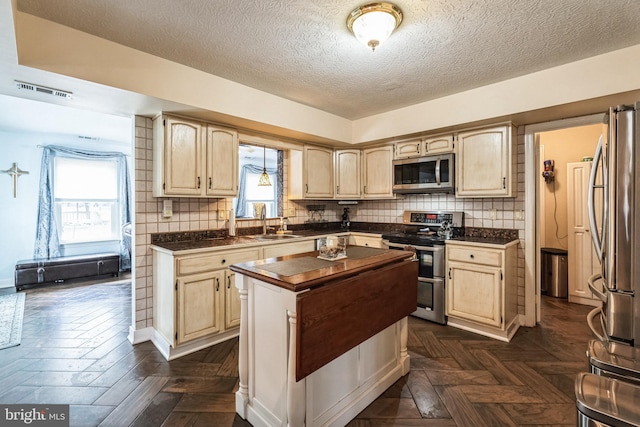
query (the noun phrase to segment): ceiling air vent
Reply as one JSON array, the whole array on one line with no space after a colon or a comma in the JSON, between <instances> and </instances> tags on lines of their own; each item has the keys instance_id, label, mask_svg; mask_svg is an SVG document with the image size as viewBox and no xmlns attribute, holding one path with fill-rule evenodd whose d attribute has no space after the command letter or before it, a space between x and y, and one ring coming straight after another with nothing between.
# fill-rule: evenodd
<instances>
[{"instance_id":1,"label":"ceiling air vent","mask_svg":"<svg viewBox=\"0 0 640 427\"><path fill-rule=\"evenodd\" d=\"M70 92L38 85L31 83L24 82L16 80L17 88L31 91L50 95L62 98L68 99L72 99L72 93Z\"/></svg>"}]
</instances>

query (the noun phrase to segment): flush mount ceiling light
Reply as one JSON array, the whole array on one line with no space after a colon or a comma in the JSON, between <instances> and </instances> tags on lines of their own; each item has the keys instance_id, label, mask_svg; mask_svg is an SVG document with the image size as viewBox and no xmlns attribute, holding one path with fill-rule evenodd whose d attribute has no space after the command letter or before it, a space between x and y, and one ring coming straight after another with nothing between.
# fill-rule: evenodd
<instances>
[{"instance_id":1,"label":"flush mount ceiling light","mask_svg":"<svg viewBox=\"0 0 640 427\"><path fill-rule=\"evenodd\" d=\"M402 12L398 7L393 4L385 2L370 3L357 8L351 12L347 20L347 26L358 40L375 51L376 47L383 43L400 24L403 18Z\"/></svg>"}]
</instances>

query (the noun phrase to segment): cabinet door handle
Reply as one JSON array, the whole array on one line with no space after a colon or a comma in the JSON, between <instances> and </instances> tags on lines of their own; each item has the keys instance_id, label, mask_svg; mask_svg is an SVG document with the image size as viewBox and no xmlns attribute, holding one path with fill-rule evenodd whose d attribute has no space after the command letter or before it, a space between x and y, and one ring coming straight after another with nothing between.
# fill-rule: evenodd
<instances>
[{"instance_id":1,"label":"cabinet door handle","mask_svg":"<svg viewBox=\"0 0 640 427\"><path fill-rule=\"evenodd\" d=\"M227 276L227 289L230 289L231 287L231 276Z\"/></svg>"},{"instance_id":2,"label":"cabinet door handle","mask_svg":"<svg viewBox=\"0 0 640 427\"><path fill-rule=\"evenodd\" d=\"M308 184L305 184L305 191L307 194L309 190L308 189Z\"/></svg>"},{"instance_id":3,"label":"cabinet door handle","mask_svg":"<svg viewBox=\"0 0 640 427\"><path fill-rule=\"evenodd\" d=\"M339 194L339 186L340 185L336 186L336 194Z\"/></svg>"},{"instance_id":4,"label":"cabinet door handle","mask_svg":"<svg viewBox=\"0 0 640 427\"><path fill-rule=\"evenodd\" d=\"M453 269L449 268L448 276L450 281L452 278L452 273L451 275L452 271L452 270Z\"/></svg>"},{"instance_id":5,"label":"cabinet door handle","mask_svg":"<svg viewBox=\"0 0 640 427\"><path fill-rule=\"evenodd\" d=\"M506 177L503 177L503 189L506 189Z\"/></svg>"},{"instance_id":6,"label":"cabinet door handle","mask_svg":"<svg viewBox=\"0 0 640 427\"><path fill-rule=\"evenodd\" d=\"M364 192L363 190L364 194L367 194L367 187L365 184L364 188Z\"/></svg>"},{"instance_id":7,"label":"cabinet door handle","mask_svg":"<svg viewBox=\"0 0 640 427\"><path fill-rule=\"evenodd\" d=\"M197 180L197 188L200 189L201 185L201 179L198 175Z\"/></svg>"},{"instance_id":8,"label":"cabinet door handle","mask_svg":"<svg viewBox=\"0 0 640 427\"><path fill-rule=\"evenodd\" d=\"M226 259L222 259L221 263L224 264L226 263Z\"/></svg>"},{"instance_id":9,"label":"cabinet door handle","mask_svg":"<svg viewBox=\"0 0 640 427\"><path fill-rule=\"evenodd\" d=\"M416 150L418 154L420 151L420 143L419 143L417 144L416 145ZM426 144L425 147L426 149Z\"/></svg>"},{"instance_id":10,"label":"cabinet door handle","mask_svg":"<svg viewBox=\"0 0 640 427\"><path fill-rule=\"evenodd\" d=\"M219 282L219 278L216 278L216 292L220 291L219 290L219 286L220 284Z\"/></svg>"},{"instance_id":11,"label":"cabinet door handle","mask_svg":"<svg viewBox=\"0 0 640 427\"><path fill-rule=\"evenodd\" d=\"M209 189L212 189L212 179L213 178L209 177Z\"/></svg>"},{"instance_id":12,"label":"cabinet door handle","mask_svg":"<svg viewBox=\"0 0 640 427\"><path fill-rule=\"evenodd\" d=\"M470 256L471 259L474 259L474 255L472 253Z\"/></svg>"}]
</instances>

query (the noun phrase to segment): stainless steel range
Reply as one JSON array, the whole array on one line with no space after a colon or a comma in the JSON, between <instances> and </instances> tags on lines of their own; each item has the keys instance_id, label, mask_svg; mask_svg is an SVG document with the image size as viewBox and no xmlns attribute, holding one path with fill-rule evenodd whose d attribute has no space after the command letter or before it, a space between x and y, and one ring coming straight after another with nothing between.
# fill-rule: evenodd
<instances>
[{"instance_id":1,"label":"stainless steel range","mask_svg":"<svg viewBox=\"0 0 640 427\"><path fill-rule=\"evenodd\" d=\"M421 211L405 211L403 217L403 224L407 226L405 232L382 234L383 244L392 249L408 249L416 252L416 260L419 264L418 291L418 308L411 315L442 324L446 324L445 305L445 240L463 234L463 212Z\"/></svg>"}]
</instances>

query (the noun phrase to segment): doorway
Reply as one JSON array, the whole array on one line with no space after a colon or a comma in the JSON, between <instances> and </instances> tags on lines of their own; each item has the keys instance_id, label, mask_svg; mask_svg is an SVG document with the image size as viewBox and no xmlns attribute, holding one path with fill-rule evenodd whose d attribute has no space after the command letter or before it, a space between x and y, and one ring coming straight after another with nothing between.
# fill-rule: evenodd
<instances>
[{"instance_id":1,"label":"doorway","mask_svg":"<svg viewBox=\"0 0 640 427\"><path fill-rule=\"evenodd\" d=\"M587 116L526 126L525 131L525 156L526 160L525 175L525 213L526 217L525 242L535 242L525 247L525 324L532 327L541 320L540 304L541 294L541 248L554 248L569 251L568 195L573 197L572 189L568 189L567 168L586 159L593 156L600 134L606 135L606 126L603 121L604 113ZM545 167L544 160L553 161L547 165L548 172L553 172L550 176L542 177ZM569 252L567 256L569 268L576 267Z\"/></svg>"}]
</instances>

